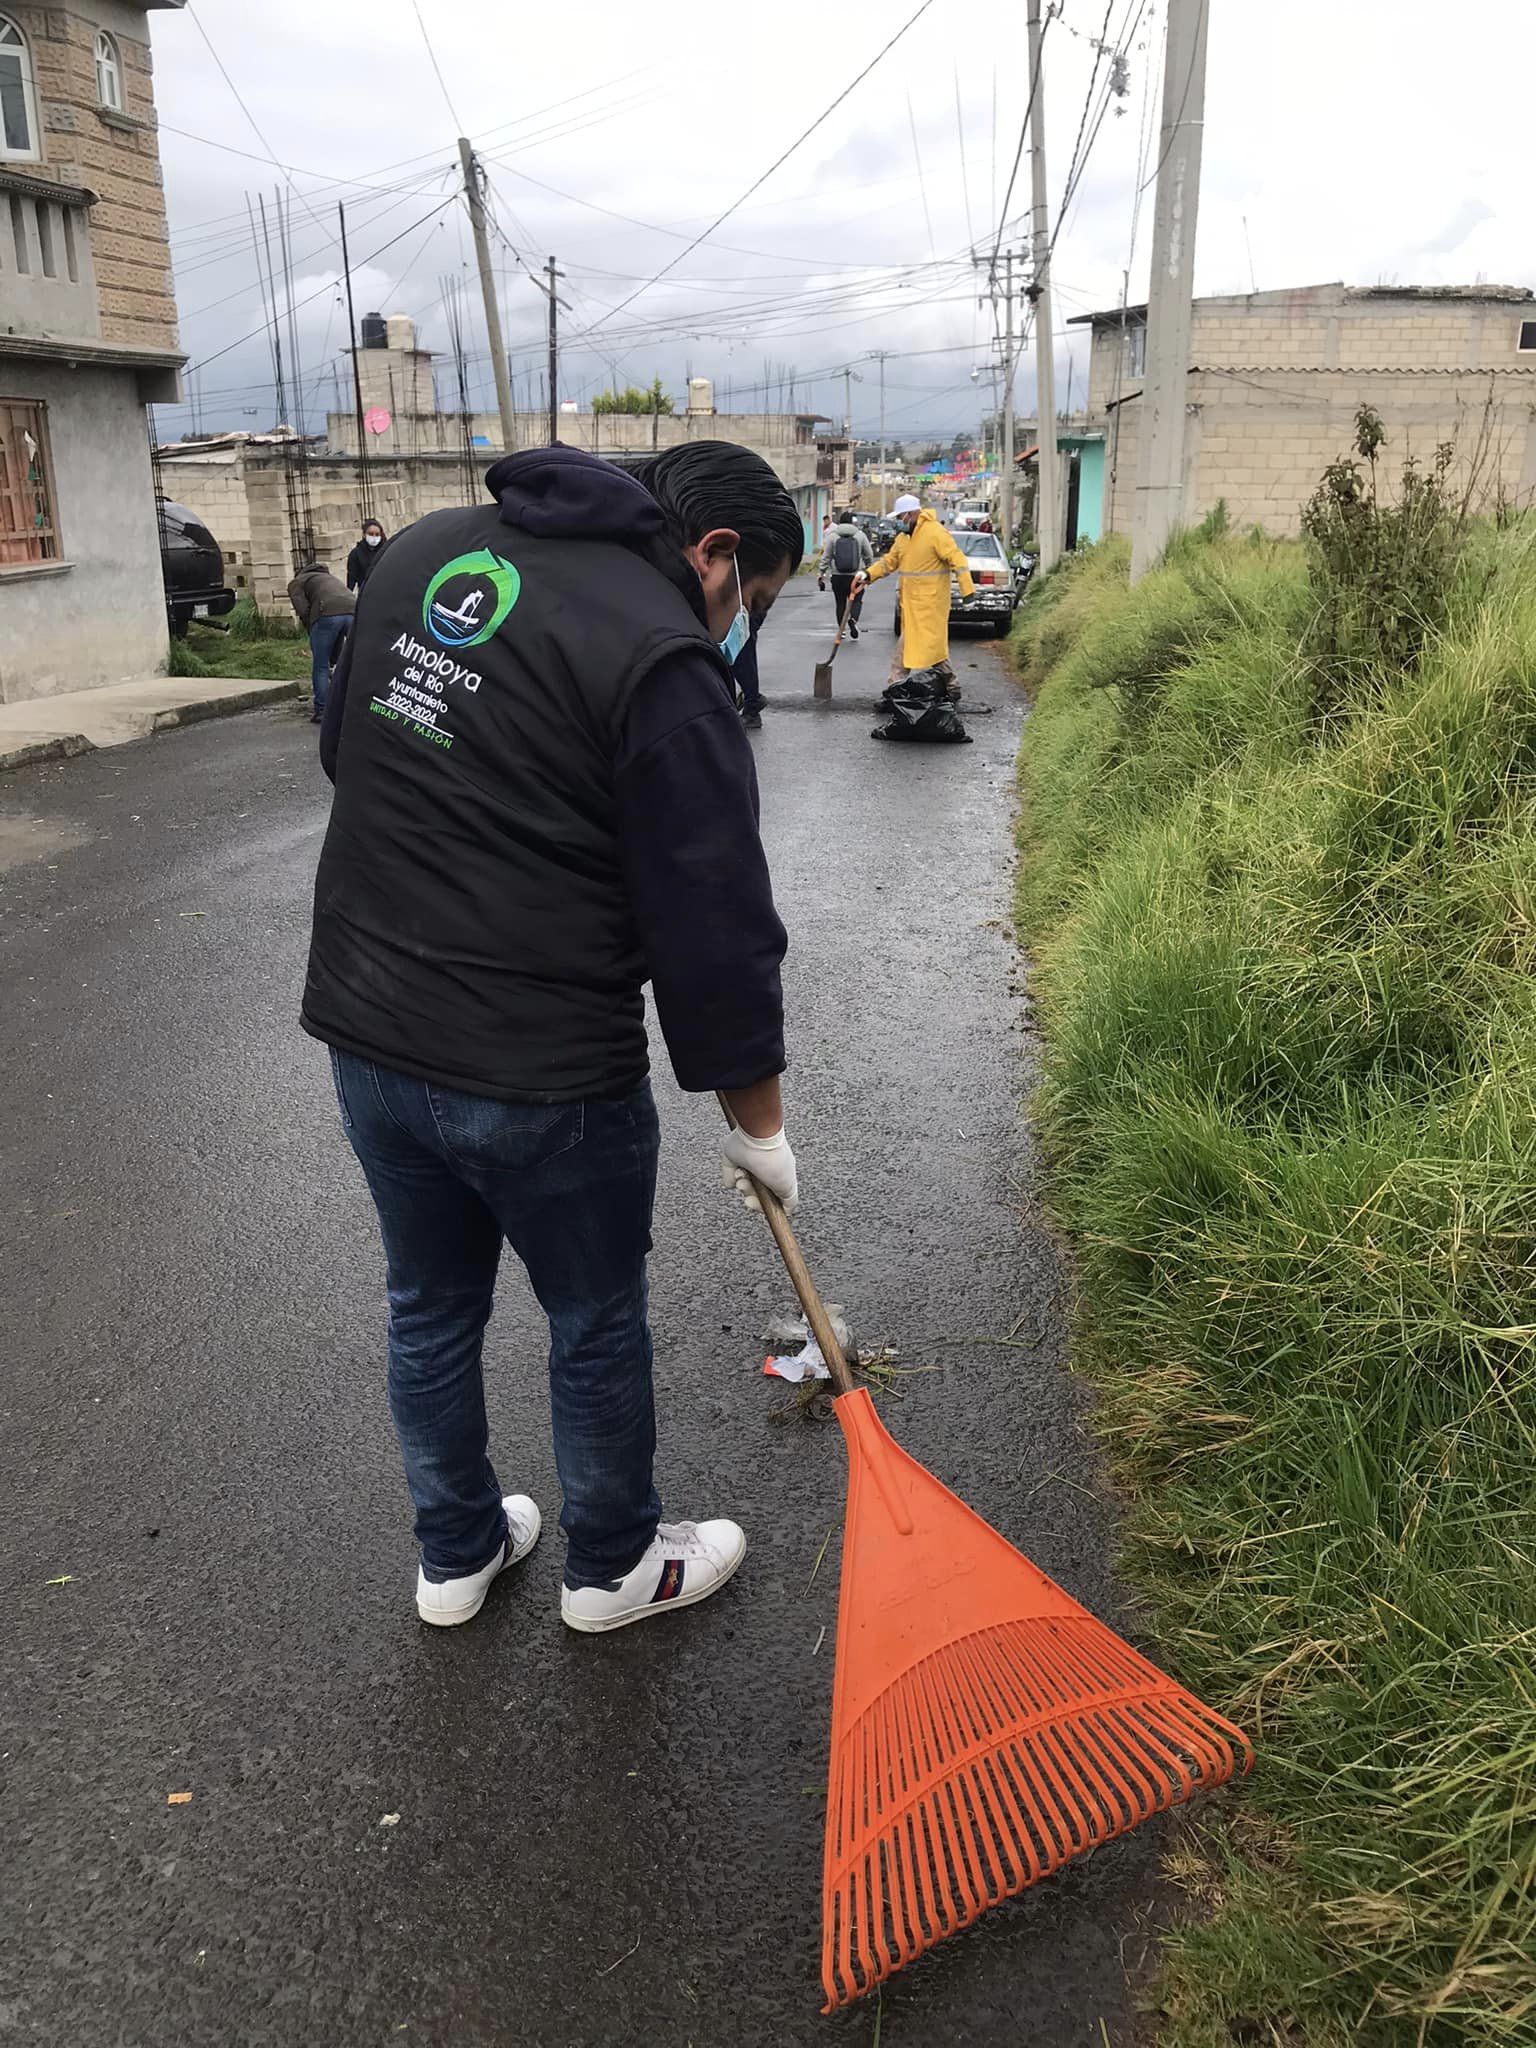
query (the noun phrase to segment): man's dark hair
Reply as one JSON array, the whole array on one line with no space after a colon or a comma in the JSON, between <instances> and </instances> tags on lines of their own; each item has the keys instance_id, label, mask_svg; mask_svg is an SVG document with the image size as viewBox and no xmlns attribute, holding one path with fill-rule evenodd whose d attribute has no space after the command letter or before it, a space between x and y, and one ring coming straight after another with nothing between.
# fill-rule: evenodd
<instances>
[{"instance_id":1,"label":"man's dark hair","mask_svg":"<svg viewBox=\"0 0 1536 2048\"><path fill-rule=\"evenodd\" d=\"M728 441L702 440L671 449L635 465L624 465L660 504L675 542L685 548L715 528L728 527L741 535L737 558L740 571L746 576L775 570L788 558L791 573L801 565L805 532L793 499L769 464L751 450Z\"/></svg>"}]
</instances>

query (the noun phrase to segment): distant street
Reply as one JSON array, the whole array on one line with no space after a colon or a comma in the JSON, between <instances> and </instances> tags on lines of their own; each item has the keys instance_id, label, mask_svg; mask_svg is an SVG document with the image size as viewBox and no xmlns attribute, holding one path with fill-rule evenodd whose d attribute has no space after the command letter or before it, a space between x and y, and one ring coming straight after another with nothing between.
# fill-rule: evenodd
<instances>
[{"instance_id":1,"label":"distant street","mask_svg":"<svg viewBox=\"0 0 1536 2048\"><path fill-rule=\"evenodd\" d=\"M499 1473L541 1501L549 1534L468 1628L435 1634L416 1622L408 1506L384 1401L382 1269L371 1204L337 1122L324 1053L297 1028L313 871L330 799L307 722L287 706L0 778L0 1569L10 1605L0 1735L0 2042L67 2048L377 2048L798 2048L873 2038L874 2002L832 2022L818 2016L820 1851L845 1454L837 1428L774 1420L789 1391L760 1375L765 1322L793 1300L764 1227L718 1190L714 1103L680 1095L655 1047L664 1147L653 1278L663 1497L675 1514L738 1516L752 1546L737 1584L697 1612L604 1639L562 1629L542 1321L509 1254L486 1364ZM1008 920L1017 694L991 641L955 640L974 746L900 749L868 738L892 646L888 588L871 594L864 637L838 654L834 706L811 705L811 668L832 640L832 602L804 577L785 594L761 644L765 724L755 741L779 905L790 928L788 1123L800 1159L806 1253L866 1345L890 1340L916 1374L877 1400L903 1442L1077 1595L1113 1619L1107 1527L1064 1358L1062 1278L1031 1198L1033 1164L1017 1105L1030 1075ZM880 2048L1124 2048L1157 1899L1155 1826L984 1919L886 1988Z\"/></svg>"}]
</instances>

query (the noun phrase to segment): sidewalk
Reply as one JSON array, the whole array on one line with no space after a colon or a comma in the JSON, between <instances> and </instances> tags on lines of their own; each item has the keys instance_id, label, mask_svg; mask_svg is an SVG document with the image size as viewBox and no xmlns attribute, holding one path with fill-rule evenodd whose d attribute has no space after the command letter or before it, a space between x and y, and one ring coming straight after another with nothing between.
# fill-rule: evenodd
<instances>
[{"instance_id":1,"label":"sidewalk","mask_svg":"<svg viewBox=\"0 0 1536 2048\"><path fill-rule=\"evenodd\" d=\"M308 695L309 682L154 676L102 688L61 694L0 707L0 771L32 761L65 757L95 748L117 746L176 726Z\"/></svg>"}]
</instances>

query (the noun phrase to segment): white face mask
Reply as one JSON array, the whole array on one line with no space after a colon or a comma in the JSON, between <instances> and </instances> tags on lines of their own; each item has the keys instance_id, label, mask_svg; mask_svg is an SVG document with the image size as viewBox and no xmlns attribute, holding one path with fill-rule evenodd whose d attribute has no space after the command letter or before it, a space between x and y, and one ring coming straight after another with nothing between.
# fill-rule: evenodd
<instances>
[{"instance_id":1,"label":"white face mask","mask_svg":"<svg viewBox=\"0 0 1536 2048\"><path fill-rule=\"evenodd\" d=\"M382 535L374 533L365 534L364 539L367 545L376 548L382 544Z\"/></svg>"}]
</instances>

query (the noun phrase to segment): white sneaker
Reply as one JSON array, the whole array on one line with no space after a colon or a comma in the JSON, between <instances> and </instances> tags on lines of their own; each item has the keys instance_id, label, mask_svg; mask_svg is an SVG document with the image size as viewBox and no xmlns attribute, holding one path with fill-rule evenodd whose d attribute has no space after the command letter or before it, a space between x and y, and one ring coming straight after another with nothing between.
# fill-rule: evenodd
<instances>
[{"instance_id":1,"label":"white sneaker","mask_svg":"<svg viewBox=\"0 0 1536 2048\"><path fill-rule=\"evenodd\" d=\"M507 1565L520 1561L532 1551L538 1541L542 1524L540 1511L530 1497L518 1495L504 1497L503 1504L508 1520L508 1536L501 1555L476 1573L439 1583L430 1582L419 1569L417 1591L417 1610L422 1623L448 1628L469 1621L481 1610L491 1583Z\"/></svg>"},{"instance_id":2,"label":"white sneaker","mask_svg":"<svg viewBox=\"0 0 1536 2048\"><path fill-rule=\"evenodd\" d=\"M629 1573L607 1585L562 1589L561 1612L566 1625L580 1632L604 1632L644 1619L664 1615L709 1597L733 1576L746 1554L747 1542L743 1530L731 1520L719 1519L698 1523L661 1524L641 1561Z\"/></svg>"}]
</instances>

